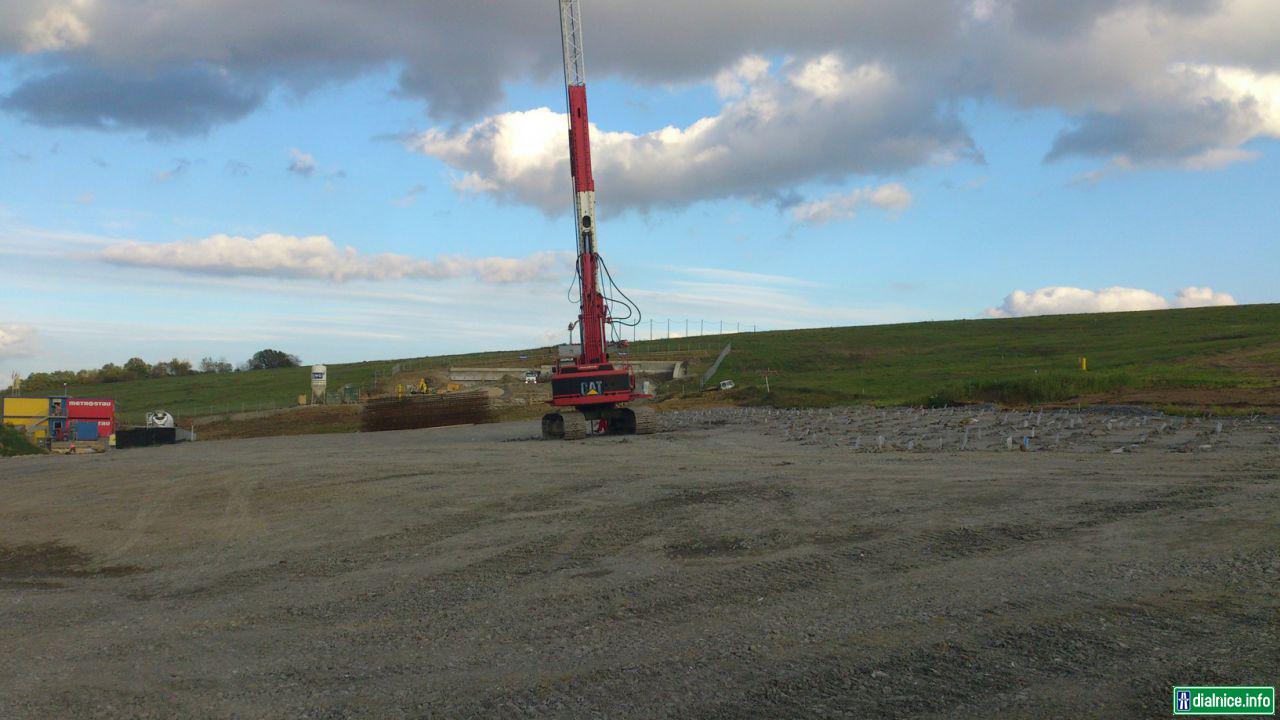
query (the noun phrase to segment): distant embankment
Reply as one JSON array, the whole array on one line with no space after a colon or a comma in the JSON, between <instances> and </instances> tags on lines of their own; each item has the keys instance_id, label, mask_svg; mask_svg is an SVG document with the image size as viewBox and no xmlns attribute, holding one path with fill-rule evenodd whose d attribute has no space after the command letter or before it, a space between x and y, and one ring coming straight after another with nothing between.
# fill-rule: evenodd
<instances>
[{"instance_id":1,"label":"distant embankment","mask_svg":"<svg viewBox=\"0 0 1280 720\"><path fill-rule=\"evenodd\" d=\"M734 334L636 342L627 350L629 363L686 361L685 378L663 383L662 397L683 396L692 401L805 407L843 404L930 405L988 402L1010 405L1135 403L1188 412L1280 411L1280 304L991 320L971 320ZM125 418L159 407L181 416L221 415L294 405L310 385L307 368L177 377L69 388L74 396L115 398ZM462 355L328 365L331 389L349 384L366 388L409 370L472 368L505 373L543 366L551 353L544 348ZM731 378L738 387L729 393L699 394L698 380L729 341L734 347L708 385Z\"/></svg>"}]
</instances>

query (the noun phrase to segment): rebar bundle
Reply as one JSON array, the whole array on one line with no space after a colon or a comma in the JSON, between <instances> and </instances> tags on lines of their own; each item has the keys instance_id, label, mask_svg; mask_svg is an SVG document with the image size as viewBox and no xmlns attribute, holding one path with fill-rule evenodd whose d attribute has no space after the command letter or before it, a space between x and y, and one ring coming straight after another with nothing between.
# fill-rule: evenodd
<instances>
[{"instance_id":1,"label":"rebar bundle","mask_svg":"<svg viewBox=\"0 0 1280 720\"><path fill-rule=\"evenodd\" d=\"M494 422L495 418L488 394L482 391L473 391L441 395L409 396L402 398L384 398L371 400L366 406L362 414L362 431L375 432L414 429Z\"/></svg>"}]
</instances>

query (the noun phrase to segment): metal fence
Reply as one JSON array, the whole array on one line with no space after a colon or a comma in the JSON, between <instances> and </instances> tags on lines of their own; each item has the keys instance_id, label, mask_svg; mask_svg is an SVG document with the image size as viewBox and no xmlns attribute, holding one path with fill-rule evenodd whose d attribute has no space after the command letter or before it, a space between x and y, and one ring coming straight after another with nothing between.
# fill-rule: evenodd
<instances>
[{"instance_id":1,"label":"metal fence","mask_svg":"<svg viewBox=\"0 0 1280 720\"><path fill-rule=\"evenodd\" d=\"M663 340L720 335L739 334L745 332L760 332L758 325L739 321L709 321L701 319L676 319L670 318L659 320L651 318L648 322L631 328L631 341Z\"/></svg>"},{"instance_id":2,"label":"metal fence","mask_svg":"<svg viewBox=\"0 0 1280 720\"><path fill-rule=\"evenodd\" d=\"M205 421L230 419L234 417L257 413L268 414L277 412L297 406L296 400L292 402L276 400L254 403L182 404L116 413L117 422L121 425L145 425L147 413L156 410L165 410L181 421L187 421L194 419Z\"/></svg>"}]
</instances>

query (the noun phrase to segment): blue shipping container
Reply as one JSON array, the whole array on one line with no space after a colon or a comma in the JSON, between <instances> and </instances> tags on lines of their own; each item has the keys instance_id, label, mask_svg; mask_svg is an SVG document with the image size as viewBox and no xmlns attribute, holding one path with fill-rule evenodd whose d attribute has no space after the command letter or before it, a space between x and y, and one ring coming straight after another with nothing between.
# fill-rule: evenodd
<instances>
[{"instance_id":1,"label":"blue shipping container","mask_svg":"<svg viewBox=\"0 0 1280 720\"><path fill-rule=\"evenodd\" d=\"M75 439L82 441L95 441L99 439L99 429L97 421L77 421L74 425Z\"/></svg>"}]
</instances>

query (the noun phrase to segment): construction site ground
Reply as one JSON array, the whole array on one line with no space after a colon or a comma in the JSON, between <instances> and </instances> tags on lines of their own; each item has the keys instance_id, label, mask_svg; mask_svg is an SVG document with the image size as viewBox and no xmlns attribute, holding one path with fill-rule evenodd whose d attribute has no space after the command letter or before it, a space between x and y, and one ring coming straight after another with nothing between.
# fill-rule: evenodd
<instances>
[{"instance_id":1,"label":"construction site ground","mask_svg":"<svg viewBox=\"0 0 1280 720\"><path fill-rule=\"evenodd\" d=\"M1276 685L1280 666L1280 435L1276 418L1174 419L1128 410L1045 412L875 410L789 411L724 409L667 413L660 435L570 442L538 441L536 421L417 431L233 440L65 457L0 459L0 718L199 717L766 717L1129 718L1169 716L1172 685Z\"/></svg>"}]
</instances>

